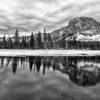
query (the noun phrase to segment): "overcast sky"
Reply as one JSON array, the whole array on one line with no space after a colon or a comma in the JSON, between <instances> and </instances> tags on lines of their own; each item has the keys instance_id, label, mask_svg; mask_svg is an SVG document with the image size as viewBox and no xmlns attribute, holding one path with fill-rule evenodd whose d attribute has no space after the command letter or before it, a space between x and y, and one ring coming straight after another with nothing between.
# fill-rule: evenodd
<instances>
[{"instance_id":1,"label":"overcast sky","mask_svg":"<svg viewBox=\"0 0 100 100\"><path fill-rule=\"evenodd\" d=\"M19 31L26 32L32 32L30 31L37 32L35 31L40 30L42 31L44 27L47 28L47 31L51 31L54 29L62 27L67 25L68 21L70 21L72 18L80 16L89 16L94 18L98 21L100 21L100 0L0 0L0 34L5 33L5 34L9 33L13 34L12 33L15 29L19 29Z\"/></svg>"}]
</instances>

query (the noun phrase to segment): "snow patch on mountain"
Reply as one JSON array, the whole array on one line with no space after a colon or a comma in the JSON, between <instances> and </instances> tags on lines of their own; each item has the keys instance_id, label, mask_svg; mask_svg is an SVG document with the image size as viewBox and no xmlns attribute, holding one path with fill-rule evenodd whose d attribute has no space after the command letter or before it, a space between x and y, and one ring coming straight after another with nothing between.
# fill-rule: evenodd
<instances>
[{"instance_id":1,"label":"snow patch on mountain","mask_svg":"<svg viewBox=\"0 0 100 100\"><path fill-rule=\"evenodd\" d=\"M91 36L87 36L80 34L78 35L76 40L79 41L100 41L100 34L95 35Z\"/></svg>"}]
</instances>

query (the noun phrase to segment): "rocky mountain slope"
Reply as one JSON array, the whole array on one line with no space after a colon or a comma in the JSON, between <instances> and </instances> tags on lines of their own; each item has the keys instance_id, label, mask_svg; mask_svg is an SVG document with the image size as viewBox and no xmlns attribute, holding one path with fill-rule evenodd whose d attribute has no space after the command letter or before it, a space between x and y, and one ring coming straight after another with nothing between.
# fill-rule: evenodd
<instances>
[{"instance_id":1,"label":"rocky mountain slope","mask_svg":"<svg viewBox=\"0 0 100 100\"><path fill-rule=\"evenodd\" d=\"M69 40L67 39L71 40L76 39L78 41L100 41L100 23L95 20L95 19L88 17L77 17L73 19L69 22L68 26L62 28L54 31L52 32L51 33L53 39L57 41L59 38L60 40L63 39Z\"/></svg>"}]
</instances>

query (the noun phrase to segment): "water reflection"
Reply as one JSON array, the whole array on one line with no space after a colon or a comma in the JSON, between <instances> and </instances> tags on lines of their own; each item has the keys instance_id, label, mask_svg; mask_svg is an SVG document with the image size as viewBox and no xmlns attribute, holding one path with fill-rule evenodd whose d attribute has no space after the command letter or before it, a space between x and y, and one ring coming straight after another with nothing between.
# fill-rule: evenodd
<instances>
[{"instance_id":1,"label":"water reflection","mask_svg":"<svg viewBox=\"0 0 100 100\"><path fill-rule=\"evenodd\" d=\"M32 69L34 62L34 57L29 57L29 61L30 71L32 71Z\"/></svg>"},{"instance_id":2,"label":"water reflection","mask_svg":"<svg viewBox=\"0 0 100 100\"><path fill-rule=\"evenodd\" d=\"M16 73L18 65L18 62L19 58L15 57L12 59L12 70L14 74Z\"/></svg>"},{"instance_id":3,"label":"water reflection","mask_svg":"<svg viewBox=\"0 0 100 100\"><path fill-rule=\"evenodd\" d=\"M56 74L55 70L56 71L58 71L64 74L69 76L70 81L79 86L89 86L96 85L100 80L100 57L96 56L97 57L44 57L36 56L38 57L31 56L29 57L2 57L0 58L1 68L4 68L4 66L8 67L8 66L12 68L12 71L15 75L17 71L17 69L23 68L21 67L29 68L30 72L35 72L40 73L42 68L42 73L44 76L47 68L49 70L51 67Z\"/></svg>"}]
</instances>

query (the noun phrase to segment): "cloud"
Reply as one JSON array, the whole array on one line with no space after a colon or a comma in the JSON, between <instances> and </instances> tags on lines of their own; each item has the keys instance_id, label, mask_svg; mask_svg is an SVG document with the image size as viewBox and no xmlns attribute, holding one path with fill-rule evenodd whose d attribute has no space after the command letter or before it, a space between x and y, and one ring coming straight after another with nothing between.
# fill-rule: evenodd
<instances>
[{"instance_id":1,"label":"cloud","mask_svg":"<svg viewBox=\"0 0 100 100\"><path fill-rule=\"evenodd\" d=\"M31 31L35 32L39 30L43 30L44 27L46 27L48 31L50 31L57 28L63 27L64 25L66 26L69 21L73 18L79 16L87 16L92 17L99 21L100 21L100 12L99 14L100 8L100 1L98 0L0 0L0 33L12 33L13 30L18 29L20 30L18 31L33 32Z\"/></svg>"}]
</instances>

